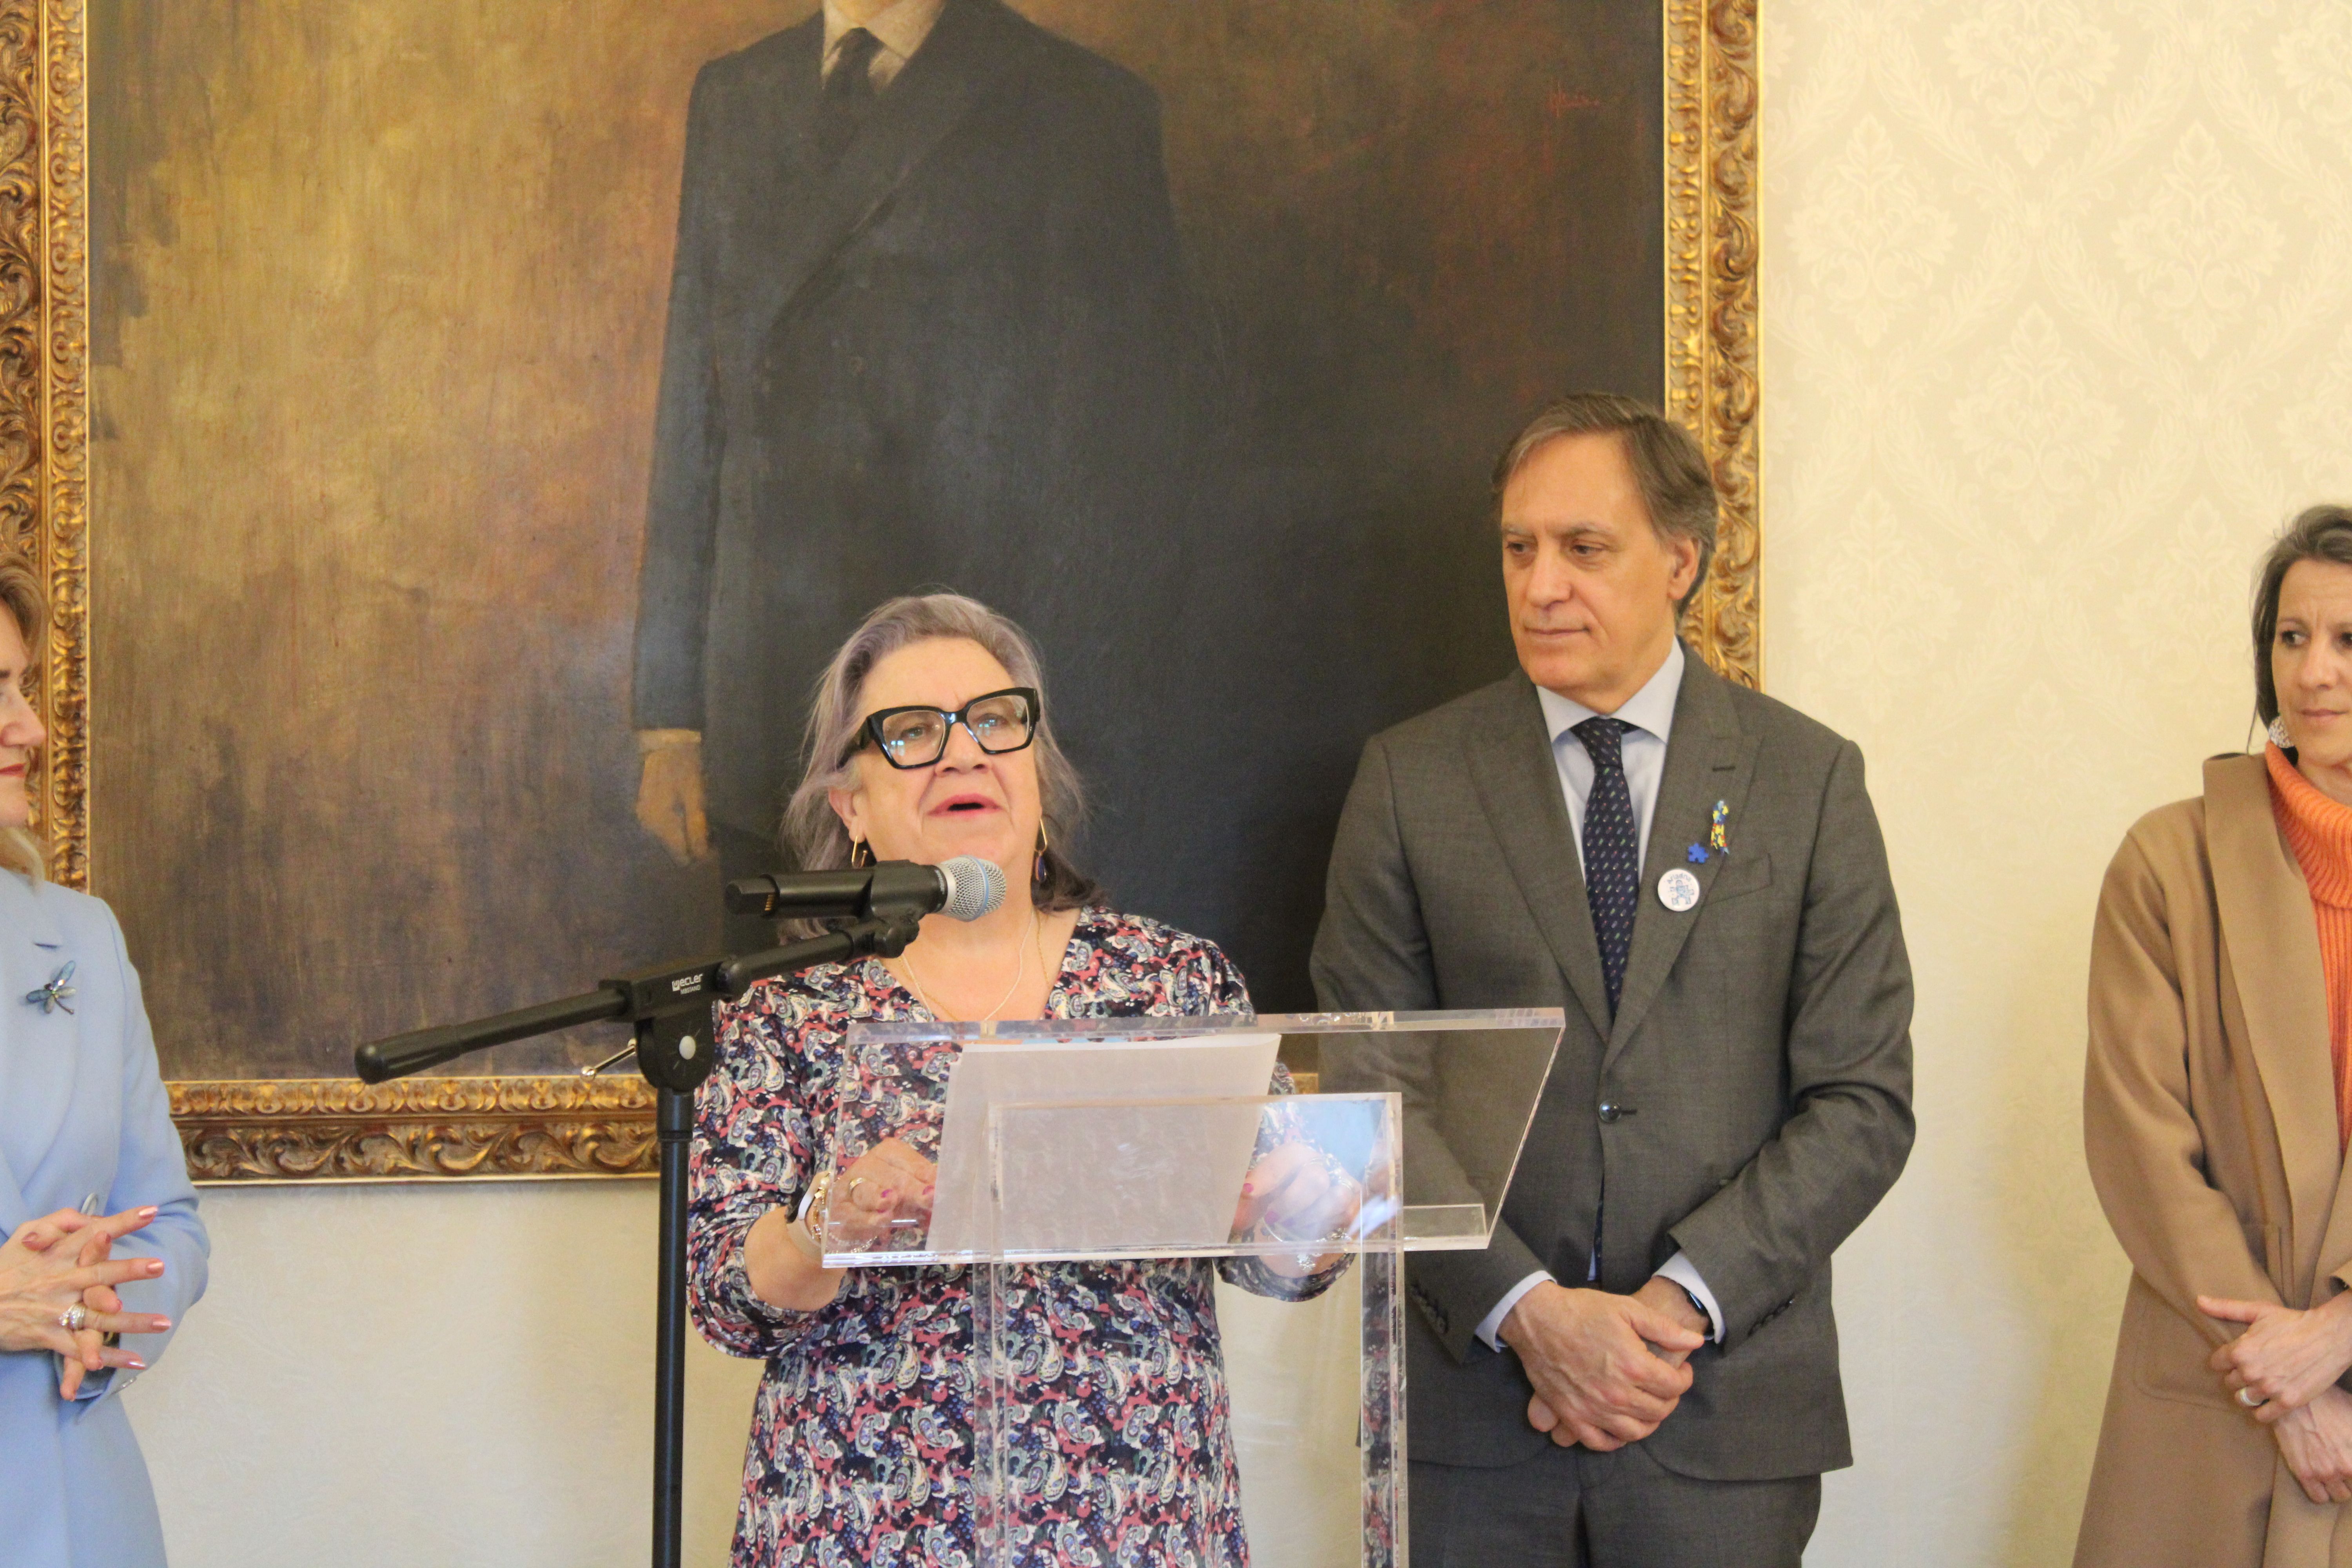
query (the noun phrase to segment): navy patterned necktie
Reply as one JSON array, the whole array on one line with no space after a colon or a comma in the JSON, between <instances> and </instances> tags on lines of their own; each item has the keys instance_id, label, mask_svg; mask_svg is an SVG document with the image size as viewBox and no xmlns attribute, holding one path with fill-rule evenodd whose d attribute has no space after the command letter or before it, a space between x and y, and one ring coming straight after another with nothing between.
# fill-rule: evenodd
<instances>
[{"instance_id":1,"label":"navy patterned necktie","mask_svg":"<svg viewBox=\"0 0 2352 1568\"><path fill-rule=\"evenodd\" d=\"M1614 718L1594 717L1574 726L1572 731L1591 759L1595 773L1584 808L1581 837L1583 869L1591 919L1596 932L1612 1019L1617 1009L1634 924L1638 899L1639 851L1637 826L1622 761L1622 737L1631 726Z\"/></svg>"}]
</instances>

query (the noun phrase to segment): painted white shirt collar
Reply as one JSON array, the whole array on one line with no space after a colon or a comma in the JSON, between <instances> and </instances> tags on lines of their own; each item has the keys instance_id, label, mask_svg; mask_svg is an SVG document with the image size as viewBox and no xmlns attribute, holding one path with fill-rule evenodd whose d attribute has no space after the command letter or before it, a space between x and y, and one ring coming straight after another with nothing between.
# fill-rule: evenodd
<instances>
[{"instance_id":1,"label":"painted white shirt collar","mask_svg":"<svg viewBox=\"0 0 2352 1568\"><path fill-rule=\"evenodd\" d=\"M868 8L856 0L824 0L824 70L830 74L842 37L859 26L871 33L881 45L869 71L877 89L887 87L925 43L944 8L945 0L893 0L862 20L856 13Z\"/></svg>"}]
</instances>

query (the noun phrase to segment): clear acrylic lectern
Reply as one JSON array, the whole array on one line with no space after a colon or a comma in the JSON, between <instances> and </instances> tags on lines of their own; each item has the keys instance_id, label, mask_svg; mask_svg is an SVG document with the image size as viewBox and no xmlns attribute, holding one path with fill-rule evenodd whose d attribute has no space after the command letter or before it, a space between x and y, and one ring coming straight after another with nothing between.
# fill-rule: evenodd
<instances>
[{"instance_id":1,"label":"clear acrylic lectern","mask_svg":"<svg viewBox=\"0 0 2352 1568\"><path fill-rule=\"evenodd\" d=\"M834 1182L824 1224L827 1264L837 1267L968 1266L972 1276L974 1463L980 1568L1007 1568L1037 1552L1073 1434L1037 1430L1020 1391L1071 1371L1050 1336L1019 1331L1009 1306L1029 1268L1054 1263L1169 1258L1216 1259L1215 1321L1202 1328L1222 1349L1230 1408L1168 1409L1159 1418L1199 1424L1201 1443L1214 1443L1223 1422L1236 1458L1250 1568L1396 1568L1405 1563L1402 1252L1483 1247L1488 1243L1562 1030L1562 1014L1549 1010L853 1026L832 1155L836 1173L894 1137L937 1165L936 1197L927 1211L877 1226ZM1347 1214L1312 1235L1245 1212L1244 1187L1313 1163L1319 1190L1351 1193ZM1209 1535L1144 1554L1240 1568L1222 1538ZM1313 1080L1316 1093L1267 1095L1277 1058ZM1138 1473L1133 1488L1169 1487L1169 1477Z\"/></svg>"}]
</instances>

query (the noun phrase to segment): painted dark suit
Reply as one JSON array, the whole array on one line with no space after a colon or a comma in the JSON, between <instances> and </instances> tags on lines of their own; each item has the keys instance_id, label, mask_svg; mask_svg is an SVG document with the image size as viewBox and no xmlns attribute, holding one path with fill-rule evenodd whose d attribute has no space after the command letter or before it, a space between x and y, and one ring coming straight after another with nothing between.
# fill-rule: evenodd
<instances>
[{"instance_id":1,"label":"painted dark suit","mask_svg":"<svg viewBox=\"0 0 2352 1568\"><path fill-rule=\"evenodd\" d=\"M693 94L660 401L635 655L635 726L700 731L710 816L721 835L773 837L782 796L795 778L805 699L823 664L864 614L889 595L944 584L977 596L1022 621L1045 645L1065 733L1111 721L1153 629L1111 586L1161 577L1182 510L1181 457L1198 420L1188 387L1186 294L1151 89L1125 70L1022 19L996 0L949 0L933 30L833 161L820 143L822 16L705 66Z\"/></svg>"}]
</instances>

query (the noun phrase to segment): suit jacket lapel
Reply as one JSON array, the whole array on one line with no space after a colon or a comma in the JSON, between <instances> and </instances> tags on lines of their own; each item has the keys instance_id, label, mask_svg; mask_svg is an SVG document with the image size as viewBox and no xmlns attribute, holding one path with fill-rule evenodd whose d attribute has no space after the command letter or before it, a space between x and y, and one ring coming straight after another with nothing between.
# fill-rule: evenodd
<instances>
[{"instance_id":1,"label":"suit jacket lapel","mask_svg":"<svg viewBox=\"0 0 2352 1568\"><path fill-rule=\"evenodd\" d=\"M2336 1256L2352 1205L2338 1200L2342 1165L2332 1064L2325 1047L2329 1034L2322 963L2308 887L2275 822L2263 759L2259 757L2229 757L2205 764L2206 834L2222 944L2252 1054L2273 1116L2296 1231L2305 1237L2324 1228L2327 1240L2319 1256ZM2294 1292L2308 1290L2308 1279L2287 1282ZM2297 1268L2307 1254L2297 1246Z\"/></svg>"},{"instance_id":2,"label":"suit jacket lapel","mask_svg":"<svg viewBox=\"0 0 2352 1568\"><path fill-rule=\"evenodd\" d=\"M1605 1060L1612 1060L1636 1030L1673 968L1694 925L1703 915L1713 882L1729 856L1713 853L1704 863L1687 864L1685 848L1693 840L1704 841L1716 800L1727 803L1734 845L1757 751L1757 738L1741 735L1725 683L1694 656L1689 656L1675 707L1674 726L1643 858L1643 883L1619 1005ZM1691 872L1700 883L1700 899L1691 909L1678 912L1665 908L1654 893L1658 879L1677 866Z\"/></svg>"},{"instance_id":3,"label":"suit jacket lapel","mask_svg":"<svg viewBox=\"0 0 2352 1568\"><path fill-rule=\"evenodd\" d=\"M1480 801L1532 917L1599 1037L1606 1038L1609 1033L1607 994L1580 864L1545 719L1532 683L1521 673L1508 681L1494 723L1470 750L1471 771Z\"/></svg>"},{"instance_id":4,"label":"suit jacket lapel","mask_svg":"<svg viewBox=\"0 0 2352 1568\"><path fill-rule=\"evenodd\" d=\"M818 173L791 215L792 226L778 236L779 249L750 296L744 319L746 345L763 341L821 268L884 214L894 193L983 98L1010 63L1013 52L1003 47L1006 21L994 0L950 0L924 45L877 101L858 133L831 169ZM804 157L806 139L813 132L821 64L811 58L803 77L810 85L805 110L793 118Z\"/></svg>"}]
</instances>

